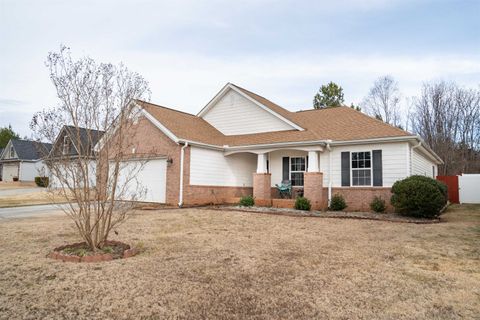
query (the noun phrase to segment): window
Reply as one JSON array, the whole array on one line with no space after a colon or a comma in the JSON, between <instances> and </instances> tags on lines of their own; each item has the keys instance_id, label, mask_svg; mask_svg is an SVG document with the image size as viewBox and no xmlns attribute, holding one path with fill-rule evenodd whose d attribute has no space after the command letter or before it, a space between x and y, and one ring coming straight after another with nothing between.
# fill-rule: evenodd
<instances>
[{"instance_id":1,"label":"window","mask_svg":"<svg viewBox=\"0 0 480 320\"><path fill-rule=\"evenodd\" d=\"M63 153L64 155L69 153L69 148L70 150L69 145L70 147L69 138L68 136L64 136L63 147Z\"/></svg>"},{"instance_id":2,"label":"window","mask_svg":"<svg viewBox=\"0 0 480 320\"><path fill-rule=\"evenodd\" d=\"M371 157L371 152L352 152L351 154L352 186L371 186L372 179L371 178L372 174Z\"/></svg>"},{"instance_id":3,"label":"window","mask_svg":"<svg viewBox=\"0 0 480 320\"><path fill-rule=\"evenodd\" d=\"M304 173L306 170L306 158L304 157L291 157L290 160L290 179L293 187L294 186L303 186L304 184Z\"/></svg>"},{"instance_id":4,"label":"window","mask_svg":"<svg viewBox=\"0 0 480 320\"><path fill-rule=\"evenodd\" d=\"M10 158L14 158L15 156L15 152L13 146L11 146L10 149Z\"/></svg>"}]
</instances>

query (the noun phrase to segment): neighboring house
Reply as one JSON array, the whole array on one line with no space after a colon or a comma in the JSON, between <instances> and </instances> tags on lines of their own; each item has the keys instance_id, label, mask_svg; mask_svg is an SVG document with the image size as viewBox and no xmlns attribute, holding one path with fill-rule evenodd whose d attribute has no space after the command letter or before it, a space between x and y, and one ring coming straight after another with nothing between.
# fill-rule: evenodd
<instances>
[{"instance_id":1,"label":"neighboring house","mask_svg":"<svg viewBox=\"0 0 480 320\"><path fill-rule=\"evenodd\" d=\"M70 186L74 186L74 181L78 181L82 175L71 168L68 170L62 169L62 165L72 162L78 161L79 158L85 159L82 163L88 164L89 174L89 182L92 187L96 185L96 155L94 147L103 135L104 131L82 128L77 128L73 126L64 125L57 136L48 156L48 161L52 161L57 163L55 174L53 174L52 166L47 163L50 174L50 183L52 187L57 187L63 185L59 183L57 176L60 175L65 178L64 182L68 183Z\"/></svg>"},{"instance_id":2,"label":"neighboring house","mask_svg":"<svg viewBox=\"0 0 480 320\"><path fill-rule=\"evenodd\" d=\"M2 168L3 166L1 162L0 164L0 181L2 181L2 174L3 170ZM0 148L0 160L2 157L2 155L4 148Z\"/></svg>"},{"instance_id":3,"label":"neighboring house","mask_svg":"<svg viewBox=\"0 0 480 320\"><path fill-rule=\"evenodd\" d=\"M34 178L43 172L44 168L44 163L43 158L51 150L51 144L27 140L21 140L14 139L10 140L0 156L0 164L2 168L2 172L1 176L3 181L13 181L18 179L20 181L34 181Z\"/></svg>"},{"instance_id":4,"label":"neighboring house","mask_svg":"<svg viewBox=\"0 0 480 320\"><path fill-rule=\"evenodd\" d=\"M135 149L123 150L140 159L149 159L139 178L148 190L144 200L148 201L184 205L232 202L244 195L253 195L259 205L272 205L272 199L279 198L275 185L288 179L297 193L303 192L311 201L314 208L325 208L332 195L338 193L344 196L350 210L369 210L369 204L374 196L381 196L389 202L391 185L396 181L415 174L436 177L437 165L443 162L419 137L366 115L349 107L339 107L293 112L287 110L261 96L229 83L196 115L190 114L141 101L135 101L143 116L137 122L134 128L137 139Z\"/></svg>"}]
</instances>

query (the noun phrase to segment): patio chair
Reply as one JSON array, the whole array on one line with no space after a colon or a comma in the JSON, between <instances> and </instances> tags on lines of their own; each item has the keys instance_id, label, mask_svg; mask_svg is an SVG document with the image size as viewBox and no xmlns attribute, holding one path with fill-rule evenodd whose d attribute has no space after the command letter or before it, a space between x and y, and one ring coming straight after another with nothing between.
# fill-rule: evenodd
<instances>
[{"instance_id":1,"label":"patio chair","mask_svg":"<svg viewBox=\"0 0 480 320\"><path fill-rule=\"evenodd\" d=\"M286 198L291 198L292 192L292 188L291 181L289 180L284 180L280 184L275 184L276 187L279 192L281 198L285 199Z\"/></svg>"}]
</instances>

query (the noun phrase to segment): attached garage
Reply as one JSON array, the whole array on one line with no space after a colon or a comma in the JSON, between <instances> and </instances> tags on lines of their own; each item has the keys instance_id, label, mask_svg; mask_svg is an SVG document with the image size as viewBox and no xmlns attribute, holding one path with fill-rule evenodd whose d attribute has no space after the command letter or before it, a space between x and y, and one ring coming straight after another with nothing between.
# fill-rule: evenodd
<instances>
[{"instance_id":1,"label":"attached garage","mask_svg":"<svg viewBox=\"0 0 480 320\"><path fill-rule=\"evenodd\" d=\"M15 177L18 177L19 172L18 168L18 162L16 163L5 163L3 164L3 168L2 177L3 181L13 181L14 176Z\"/></svg>"},{"instance_id":2,"label":"attached garage","mask_svg":"<svg viewBox=\"0 0 480 320\"><path fill-rule=\"evenodd\" d=\"M134 194L138 193L138 190L144 190L141 197L138 198L137 201L145 202L166 203L166 181L167 159L151 159L149 160L131 160L122 162L120 168L121 168L118 182L120 186L125 185L125 181L128 180L126 191L123 195L119 196L118 200L132 200ZM132 173L136 173L134 178L132 180Z\"/></svg>"}]
</instances>

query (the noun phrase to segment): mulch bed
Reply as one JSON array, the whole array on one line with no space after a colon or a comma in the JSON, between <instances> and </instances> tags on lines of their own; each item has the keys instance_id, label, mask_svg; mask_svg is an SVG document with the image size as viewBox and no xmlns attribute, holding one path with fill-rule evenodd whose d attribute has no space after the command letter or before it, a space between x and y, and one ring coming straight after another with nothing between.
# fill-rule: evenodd
<instances>
[{"instance_id":1,"label":"mulch bed","mask_svg":"<svg viewBox=\"0 0 480 320\"><path fill-rule=\"evenodd\" d=\"M408 217L393 213L354 212L330 211L306 211L284 208L260 207L227 206L213 206L208 209L219 210L223 210L245 212L258 213L290 216L303 217L333 218L340 219L350 219L369 220L404 223L425 224L441 223L441 218L433 219L427 219Z\"/></svg>"},{"instance_id":2,"label":"mulch bed","mask_svg":"<svg viewBox=\"0 0 480 320\"><path fill-rule=\"evenodd\" d=\"M137 250L124 243L117 241L107 241L106 244L102 250L95 252L91 251L86 242L81 242L62 246L55 248L52 252L47 255L47 257L65 262L93 262L110 261L116 259L127 258L137 254Z\"/></svg>"}]
</instances>

